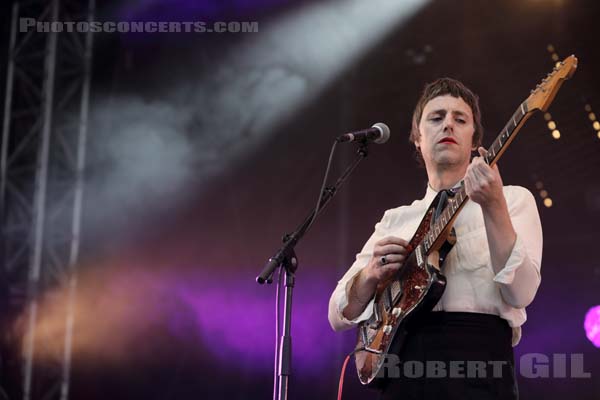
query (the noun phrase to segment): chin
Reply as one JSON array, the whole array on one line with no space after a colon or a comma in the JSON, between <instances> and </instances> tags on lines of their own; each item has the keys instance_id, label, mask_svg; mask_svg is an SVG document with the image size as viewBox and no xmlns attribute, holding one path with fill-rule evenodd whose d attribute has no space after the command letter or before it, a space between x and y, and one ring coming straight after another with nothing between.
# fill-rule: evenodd
<instances>
[{"instance_id":1,"label":"chin","mask_svg":"<svg viewBox=\"0 0 600 400\"><path fill-rule=\"evenodd\" d=\"M441 154L434 158L434 162L439 165L442 166L454 166L463 164L465 161L464 159L455 154ZM468 159L467 162L468 164Z\"/></svg>"},{"instance_id":2,"label":"chin","mask_svg":"<svg viewBox=\"0 0 600 400\"><path fill-rule=\"evenodd\" d=\"M460 157L459 157L455 154L449 152L447 153L438 154L438 155L434 157L434 161L439 164L454 164L459 162L460 161Z\"/></svg>"}]
</instances>

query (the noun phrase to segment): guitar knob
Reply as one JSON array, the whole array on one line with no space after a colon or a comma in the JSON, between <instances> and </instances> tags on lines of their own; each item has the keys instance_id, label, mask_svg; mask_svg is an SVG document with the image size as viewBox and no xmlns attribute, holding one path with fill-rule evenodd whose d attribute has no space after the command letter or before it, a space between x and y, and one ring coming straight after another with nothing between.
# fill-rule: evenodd
<instances>
[{"instance_id":1,"label":"guitar knob","mask_svg":"<svg viewBox=\"0 0 600 400\"><path fill-rule=\"evenodd\" d=\"M390 325L385 325L383 328L383 332L385 335L389 335L390 334L392 330L392 326Z\"/></svg>"},{"instance_id":2,"label":"guitar knob","mask_svg":"<svg viewBox=\"0 0 600 400\"><path fill-rule=\"evenodd\" d=\"M395 307L392 311L392 315L396 317L399 317L402 311L401 307Z\"/></svg>"}]
</instances>

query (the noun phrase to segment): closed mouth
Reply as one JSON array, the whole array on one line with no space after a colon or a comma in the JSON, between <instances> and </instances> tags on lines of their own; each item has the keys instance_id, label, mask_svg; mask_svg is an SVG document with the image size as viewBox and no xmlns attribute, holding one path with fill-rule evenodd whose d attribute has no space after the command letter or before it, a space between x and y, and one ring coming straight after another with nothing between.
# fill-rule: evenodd
<instances>
[{"instance_id":1,"label":"closed mouth","mask_svg":"<svg viewBox=\"0 0 600 400\"><path fill-rule=\"evenodd\" d=\"M457 144L457 143L453 138L447 137L442 139L437 143L450 143Z\"/></svg>"}]
</instances>

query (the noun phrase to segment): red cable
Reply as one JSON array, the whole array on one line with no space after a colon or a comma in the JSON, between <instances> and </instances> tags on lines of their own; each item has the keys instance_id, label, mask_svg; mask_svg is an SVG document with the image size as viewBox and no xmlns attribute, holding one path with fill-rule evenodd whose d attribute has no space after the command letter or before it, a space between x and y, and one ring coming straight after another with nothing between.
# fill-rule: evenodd
<instances>
[{"instance_id":1,"label":"red cable","mask_svg":"<svg viewBox=\"0 0 600 400\"><path fill-rule=\"evenodd\" d=\"M338 393L337 400L341 400L342 398L343 385L345 372L348 362L350 358L354 353L353 351L352 353L348 354L345 359L341 370L341 373L339 381L338 389Z\"/></svg>"}]
</instances>

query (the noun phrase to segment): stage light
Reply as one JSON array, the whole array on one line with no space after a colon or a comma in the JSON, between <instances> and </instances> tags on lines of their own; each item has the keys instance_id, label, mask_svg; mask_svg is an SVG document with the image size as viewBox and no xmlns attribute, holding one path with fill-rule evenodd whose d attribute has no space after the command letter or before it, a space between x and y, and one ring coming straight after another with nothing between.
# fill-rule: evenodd
<instances>
[{"instance_id":1,"label":"stage light","mask_svg":"<svg viewBox=\"0 0 600 400\"><path fill-rule=\"evenodd\" d=\"M557 126L556 122L552 120L552 115L548 112L547 111L544 115L544 119L549 122L547 122L547 126L548 128L551 132L552 137L557 140L560 139L560 132L557 128Z\"/></svg>"},{"instance_id":2,"label":"stage light","mask_svg":"<svg viewBox=\"0 0 600 400\"><path fill-rule=\"evenodd\" d=\"M558 68L559 68L561 64L559 60L561 59L555 50L555 49L553 45L549 44L547 47L548 52L551 53L551 58L555 63L555 67Z\"/></svg>"},{"instance_id":3,"label":"stage light","mask_svg":"<svg viewBox=\"0 0 600 400\"><path fill-rule=\"evenodd\" d=\"M537 181L535 184L536 188L539 190L541 190L543 187L543 183L541 181Z\"/></svg>"},{"instance_id":4,"label":"stage light","mask_svg":"<svg viewBox=\"0 0 600 400\"><path fill-rule=\"evenodd\" d=\"M584 322L584 327L586 334L587 338L593 343L595 347L600 348L600 305L590 308L586 314Z\"/></svg>"},{"instance_id":5,"label":"stage light","mask_svg":"<svg viewBox=\"0 0 600 400\"><path fill-rule=\"evenodd\" d=\"M548 208L552 207L553 203L552 199L550 197L546 197L543 202L546 207Z\"/></svg>"},{"instance_id":6,"label":"stage light","mask_svg":"<svg viewBox=\"0 0 600 400\"><path fill-rule=\"evenodd\" d=\"M200 51L174 78L170 60L151 69L157 73L162 72L169 82L146 95L125 92L107 96L101 95L91 111L90 129L110 136L110 140L96 139L89 164L102 166L86 186L94 194L88 203L95 224L102 229L111 225L107 218L122 215L124 205L148 211L150 206L136 207L140 198L157 207L178 202L180 196L197 195L217 176L266 145L281 123L301 112L352 67L427 4L429 0L376 0L368 2L361 0L312 1L260 23L260 32L245 34L222 51L214 50ZM179 0L137 1L127 13L123 8L122 19L162 21L168 18L147 4L164 3L165 12L179 13L180 8L190 10L183 21L202 20L201 12L224 2ZM136 55L138 40L159 40L151 35L123 37ZM181 35L183 50L204 35ZM234 1L235 5L273 2Z\"/></svg>"},{"instance_id":7,"label":"stage light","mask_svg":"<svg viewBox=\"0 0 600 400\"><path fill-rule=\"evenodd\" d=\"M539 193L542 198L546 198L548 196L548 192L545 190L541 190Z\"/></svg>"},{"instance_id":8,"label":"stage light","mask_svg":"<svg viewBox=\"0 0 600 400\"><path fill-rule=\"evenodd\" d=\"M592 120L592 126L595 131L597 131L597 136L600 140L600 123L597 119L596 115L593 111L592 106L588 103L586 103L584 107L585 111L588 113L588 117L591 122Z\"/></svg>"}]
</instances>

